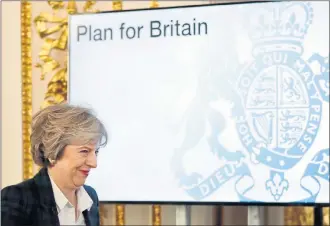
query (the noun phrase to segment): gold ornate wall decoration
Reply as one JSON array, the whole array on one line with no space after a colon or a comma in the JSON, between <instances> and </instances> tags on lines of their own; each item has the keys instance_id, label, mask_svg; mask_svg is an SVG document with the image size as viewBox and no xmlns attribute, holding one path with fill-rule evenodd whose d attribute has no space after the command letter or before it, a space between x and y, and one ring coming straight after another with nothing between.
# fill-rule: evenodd
<instances>
[{"instance_id":1,"label":"gold ornate wall decoration","mask_svg":"<svg viewBox=\"0 0 330 226\"><path fill-rule=\"evenodd\" d=\"M33 177L33 165L32 157L30 151L30 137L31 131L30 127L32 119L32 62L31 39L31 29L32 11L32 7L30 1L21 1L21 67L22 89L21 93L22 97L22 134L23 156L23 180L27 180Z\"/></svg>"},{"instance_id":2,"label":"gold ornate wall decoration","mask_svg":"<svg viewBox=\"0 0 330 226\"><path fill-rule=\"evenodd\" d=\"M159 2L156 0L151 0L150 8L158 8L159 6Z\"/></svg>"},{"instance_id":3,"label":"gold ornate wall decoration","mask_svg":"<svg viewBox=\"0 0 330 226\"><path fill-rule=\"evenodd\" d=\"M121 0L117 1L112 1L112 10L116 10L114 11L118 10L122 10L123 8L123 1Z\"/></svg>"},{"instance_id":4,"label":"gold ornate wall decoration","mask_svg":"<svg viewBox=\"0 0 330 226\"><path fill-rule=\"evenodd\" d=\"M67 59L68 26L68 15L78 12L78 8L75 1L69 0L71 1L47 1L53 12L51 13L41 12L38 16L34 18L34 23L38 34L43 42L39 55L40 62L34 65L41 70L41 80L44 80L47 74L51 76L50 82L48 84L47 89L42 106L43 107L62 102L67 100L67 60L63 61L63 56L59 59L56 58L55 52L60 53L57 55L65 56ZM94 9L95 1L86 1L83 7L83 12L95 12L99 10ZM67 10L65 16L59 16L63 10Z\"/></svg>"},{"instance_id":5,"label":"gold ornate wall decoration","mask_svg":"<svg viewBox=\"0 0 330 226\"><path fill-rule=\"evenodd\" d=\"M155 226L160 226L161 224L161 206L159 205L152 205L152 225Z\"/></svg>"},{"instance_id":6,"label":"gold ornate wall decoration","mask_svg":"<svg viewBox=\"0 0 330 226\"><path fill-rule=\"evenodd\" d=\"M116 204L118 205L115 205L116 219L116 226L124 226L125 224L125 205L120 204Z\"/></svg>"},{"instance_id":7,"label":"gold ornate wall decoration","mask_svg":"<svg viewBox=\"0 0 330 226\"><path fill-rule=\"evenodd\" d=\"M285 225L290 226L310 226L314 224L314 211L313 207L286 207L285 210ZM330 208L329 207L327 208L323 208L323 225L325 226L329 226L330 224L329 220L330 218L329 212Z\"/></svg>"},{"instance_id":8,"label":"gold ornate wall decoration","mask_svg":"<svg viewBox=\"0 0 330 226\"><path fill-rule=\"evenodd\" d=\"M323 208L323 225L326 226L330 226L330 207L326 207L328 208Z\"/></svg>"},{"instance_id":9,"label":"gold ornate wall decoration","mask_svg":"<svg viewBox=\"0 0 330 226\"><path fill-rule=\"evenodd\" d=\"M311 207L286 207L285 210L285 225L290 226L298 226L313 225L313 215L314 217L313 208Z\"/></svg>"}]
</instances>

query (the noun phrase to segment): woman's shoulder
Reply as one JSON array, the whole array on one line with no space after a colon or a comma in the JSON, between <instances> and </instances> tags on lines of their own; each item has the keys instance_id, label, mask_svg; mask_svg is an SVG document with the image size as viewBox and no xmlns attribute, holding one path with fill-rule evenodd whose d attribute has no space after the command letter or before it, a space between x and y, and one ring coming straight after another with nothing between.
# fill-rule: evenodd
<instances>
[{"instance_id":1,"label":"woman's shoulder","mask_svg":"<svg viewBox=\"0 0 330 226\"><path fill-rule=\"evenodd\" d=\"M15 222L27 222L32 211L33 203L34 203L32 198L33 190L32 180L28 180L17 184L11 185L6 187L1 190L1 205L2 225L12 225L7 223L12 222L14 216L16 218ZM8 222L4 224L3 222ZM15 225L17 224L12 224Z\"/></svg>"},{"instance_id":2,"label":"woman's shoulder","mask_svg":"<svg viewBox=\"0 0 330 226\"><path fill-rule=\"evenodd\" d=\"M94 202L98 202L98 197L97 193L94 188L88 185L85 185L83 186L86 191L90 197L91 197Z\"/></svg>"},{"instance_id":3,"label":"woman's shoulder","mask_svg":"<svg viewBox=\"0 0 330 226\"><path fill-rule=\"evenodd\" d=\"M2 203L5 202L7 201L5 200L11 201L16 200L21 202L19 203L24 203L24 201L28 200L28 196L32 194L33 188L32 178L28 180L24 181L16 184L7 186L2 189L1 192L1 199Z\"/></svg>"},{"instance_id":4,"label":"woman's shoulder","mask_svg":"<svg viewBox=\"0 0 330 226\"><path fill-rule=\"evenodd\" d=\"M5 187L1 190L1 194L8 192L12 193L12 192L16 193L17 192L23 191L26 192L26 190L33 189L33 186L32 179L28 179L28 180L23 181L16 184L10 185L9 185Z\"/></svg>"},{"instance_id":5,"label":"woman's shoulder","mask_svg":"<svg viewBox=\"0 0 330 226\"><path fill-rule=\"evenodd\" d=\"M31 214L33 210L34 205L33 194L36 190L33 186L33 181L30 179L17 184L7 186L1 190L1 225L29 225L32 221Z\"/></svg>"}]
</instances>

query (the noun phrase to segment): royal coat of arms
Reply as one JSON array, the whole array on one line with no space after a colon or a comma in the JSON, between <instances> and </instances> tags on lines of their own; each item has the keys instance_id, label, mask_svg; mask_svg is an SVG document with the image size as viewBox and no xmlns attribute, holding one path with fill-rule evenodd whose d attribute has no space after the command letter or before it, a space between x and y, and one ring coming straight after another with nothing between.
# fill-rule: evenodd
<instances>
[{"instance_id":1,"label":"royal coat of arms","mask_svg":"<svg viewBox=\"0 0 330 226\"><path fill-rule=\"evenodd\" d=\"M309 35L318 32L322 29L313 21L318 9L329 8L329 3L325 2L314 3L310 2L278 2L274 3L260 3L258 7L248 4L241 7L241 13L247 16L244 25L251 44L251 60L228 74L236 73L231 82L221 72L206 76L199 80L199 87L195 97L186 114L186 138L182 144L176 151L173 160L175 171L181 185L193 199L201 201L205 200L223 186L231 181L239 202L272 202L325 203L329 202L329 145L329 106L329 49L321 53L313 50L314 43ZM205 139L211 152L216 154L218 158L224 160L224 164L206 176L196 172L186 173L183 166L180 162L186 153L199 143L201 139ZM211 107L210 103L218 98L226 98L231 104L231 118L235 123L235 131L242 146L243 150L230 150L222 144L219 138L228 124L222 114ZM205 135L205 126L207 122L211 127L209 135ZM325 26L323 32L329 36L329 27ZM260 175L260 169L264 177L258 178L254 175ZM221 77L217 89L217 76ZM311 55L306 56L306 48Z\"/></svg>"}]
</instances>

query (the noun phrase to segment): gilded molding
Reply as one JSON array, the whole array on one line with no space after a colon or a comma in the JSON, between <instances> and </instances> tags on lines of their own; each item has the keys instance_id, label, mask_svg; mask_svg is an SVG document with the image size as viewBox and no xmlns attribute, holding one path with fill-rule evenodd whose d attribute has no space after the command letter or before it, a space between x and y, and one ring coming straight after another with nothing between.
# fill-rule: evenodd
<instances>
[{"instance_id":1,"label":"gilded molding","mask_svg":"<svg viewBox=\"0 0 330 226\"><path fill-rule=\"evenodd\" d=\"M314 224L314 211L313 207L300 207L296 206L298 207L286 207L285 210L285 225L290 226L298 226L296 225L303 226L309 226ZM327 208L323 208L323 225L325 226L329 226L329 219L330 217L329 212L330 208L329 207Z\"/></svg>"},{"instance_id":2,"label":"gilded molding","mask_svg":"<svg viewBox=\"0 0 330 226\"><path fill-rule=\"evenodd\" d=\"M152 225L155 226L160 226L161 224L161 206L159 205L152 205Z\"/></svg>"},{"instance_id":3,"label":"gilded molding","mask_svg":"<svg viewBox=\"0 0 330 226\"><path fill-rule=\"evenodd\" d=\"M330 226L330 207L326 207L328 208L323 208L323 225L326 226Z\"/></svg>"},{"instance_id":4,"label":"gilded molding","mask_svg":"<svg viewBox=\"0 0 330 226\"><path fill-rule=\"evenodd\" d=\"M37 32L43 43L38 55L40 60L35 66L41 70L40 80L44 80L47 75L52 76L47 86L47 89L42 106L43 107L67 101L67 58L56 59L54 52L64 52L67 56L68 48L67 50L68 36L68 15L78 13L78 8L75 0L70 0L68 1L48 1L49 6L53 9L51 13L46 12L42 12L34 18L34 22ZM83 12L94 12L99 11L94 8L96 1L85 1L83 8ZM66 13L63 15L63 11Z\"/></svg>"},{"instance_id":5,"label":"gilded molding","mask_svg":"<svg viewBox=\"0 0 330 226\"><path fill-rule=\"evenodd\" d=\"M31 39L31 30L32 8L30 1L21 1L21 80L21 85L22 89L21 93L22 101L22 134L23 156L23 180L30 179L33 175L33 163L32 156L30 150L30 135L31 131L30 127L32 119L32 62Z\"/></svg>"},{"instance_id":6,"label":"gilded molding","mask_svg":"<svg viewBox=\"0 0 330 226\"><path fill-rule=\"evenodd\" d=\"M150 7L151 8L155 8L159 7L159 3L158 0L151 0Z\"/></svg>"},{"instance_id":7,"label":"gilded molding","mask_svg":"<svg viewBox=\"0 0 330 226\"><path fill-rule=\"evenodd\" d=\"M313 208L311 207L286 207L285 210L285 225L291 226L296 225L302 225L300 226L309 225L313 225Z\"/></svg>"},{"instance_id":8,"label":"gilded molding","mask_svg":"<svg viewBox=\"0 0 330 226\"><path fill-rule=\"evenodd\" d=\"M125 224L125 205L120 204L116 204L118 205L115 205L116 219L116 225L119 226L124 226Z\"/></svg>"}]
</instances>

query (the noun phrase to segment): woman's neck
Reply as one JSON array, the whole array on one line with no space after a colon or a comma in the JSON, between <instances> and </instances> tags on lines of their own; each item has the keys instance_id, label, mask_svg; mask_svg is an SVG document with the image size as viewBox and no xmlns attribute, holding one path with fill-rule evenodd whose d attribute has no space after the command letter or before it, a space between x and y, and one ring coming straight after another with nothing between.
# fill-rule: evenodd
<instances>
[{"instance_id":1,"label":"woman's neck","mask_svg":"<svg viewBox=\"0 0 330 226\"><path fill-rule=\"evenodd\" d=\"M51 178L64 195L73 206L76 207L77 202L76 195L76 188L73 188L65 184L65 181L63 181L63 176L57 174L56 171L50 168L48 169L48 173Z\"/></svg>"}]
</instances>

